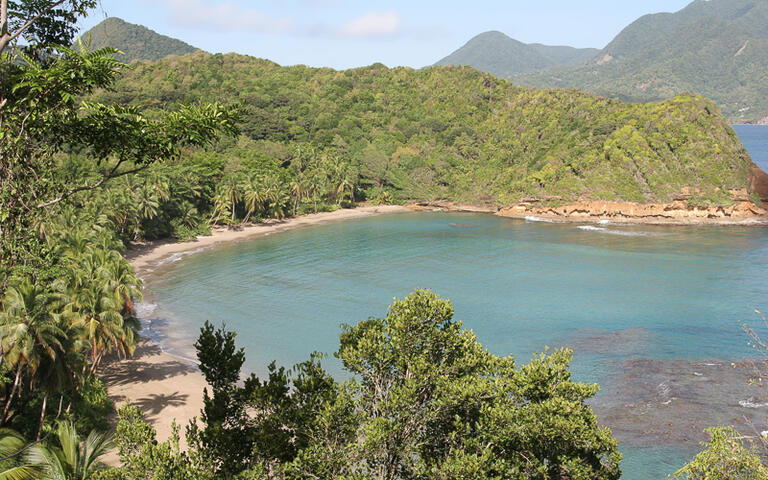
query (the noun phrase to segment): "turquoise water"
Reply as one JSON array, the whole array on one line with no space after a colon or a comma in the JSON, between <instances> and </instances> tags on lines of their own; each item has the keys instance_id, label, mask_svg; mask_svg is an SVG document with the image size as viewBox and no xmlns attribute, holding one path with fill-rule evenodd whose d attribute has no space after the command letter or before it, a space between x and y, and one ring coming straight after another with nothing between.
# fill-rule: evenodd
<instances>
[{"instance_id":1,"label":"turquoise water","mask_svg":"<svg viewBox=\"0 0 768 480\"><path fill-rule=\"evenodd\" d=\"M415 288L428 288L453 301L457 319L476 332L480 342L496 354L514 354L520 364L547 346L574 348L573 373L578 380L601 383L602 390L593 403L602 422L612 427L625 455L624 478L631 480L662 478L683 464L696 450L703 426L733 423L746 416L758 424L767 415L765 392L746 385L747 372L730 364L751 354L737 322L755 320L754 308L768 309L768 227L671 227L561 224L505 219L487 215L448 213L404 213L312 227L197 253L177 262L179 255L147 277L147 298L144 309L145 330L175 355L194 357L191 345L205 319L238 331L238 343L246 347L248 370L262 374L270 360L287 366L306 359L310 351L335 352L341 324L384 315L393 297L403 297ZM339 363L331 356L326 363L331 371L341 376Z\"/></svg>"}]
</instances>

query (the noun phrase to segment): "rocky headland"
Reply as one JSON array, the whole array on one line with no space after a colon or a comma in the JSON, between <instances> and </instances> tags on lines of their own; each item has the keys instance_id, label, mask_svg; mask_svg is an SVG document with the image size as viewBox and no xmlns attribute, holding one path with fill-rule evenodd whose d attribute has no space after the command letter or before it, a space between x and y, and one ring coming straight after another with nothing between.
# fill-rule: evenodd
<instances>
[{"instance_id":1,"label":"rocky headland","mask_svg":"<svg viewBox=\"0 0 768 480\"><path fill-rule=\"evenodd\" d=\"M455 211L493 213L500 216L515 218L529 218L533 217L550 220L569 222L596 222L605 221L621 223L668 224L768 224L768 210L763 206L768 206L768 175L753 163L748 188L729 191L731 202L726 205L705 205L695 201L698 193L697 189L685 188L671 201L666 203L645 203L584 199L564 204L557 204L557 199L547 199L531 198L512 205L502 206L462 203L443 201L427 202L408 205L409 208L416 210L441 209Z\"/></svg>"}]
</instances>

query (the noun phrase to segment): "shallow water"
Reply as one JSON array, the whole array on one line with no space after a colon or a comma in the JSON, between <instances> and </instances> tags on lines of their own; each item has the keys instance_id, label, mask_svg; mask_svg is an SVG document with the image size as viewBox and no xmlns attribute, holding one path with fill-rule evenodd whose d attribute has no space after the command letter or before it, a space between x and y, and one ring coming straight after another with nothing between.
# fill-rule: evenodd
<instances>
[{"instance_id":1,"label":"shallow water","mask_svg":"<svg viewBox=\"0 0 768 480\"><path fill-rule=\"evenodd\" d=\"M238 331L238 343L247 348L247 369L261 374L272 359L286 366L305 360L313 349L330 354L337 348L340 325L384 315L393 297L402 297L415 288L430 288L453 301L457 319L476 332L480 341L495 354L514 354L520 364L547 345L574 348L573 373L578 380L600 383L602 390L592 402L603 423L612 427L625 454L624 479L662 478L683 464L697 450L704 426L737 423L748 433L744 417L761 429L768 409L765 389L746 384L752 370L735 362L751 355L738 321L758 322L754 308L768 309L768 227L673 227L559 224L499 218L488 215L448 213L405 213L313 227L198 253L158 268L147 280L148 296L142 311L146 331L176 355L194 357L191 345L205 319ZM332 356L325 362L331 371L341 376L339 363Z\"/></svg>"}]
</instances>

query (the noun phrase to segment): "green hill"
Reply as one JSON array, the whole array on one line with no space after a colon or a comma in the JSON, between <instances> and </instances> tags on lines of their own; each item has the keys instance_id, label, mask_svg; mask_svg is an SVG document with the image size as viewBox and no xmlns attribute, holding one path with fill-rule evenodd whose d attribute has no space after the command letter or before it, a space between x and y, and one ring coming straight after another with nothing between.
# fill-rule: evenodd
<instances>
[{"instance_id":1,"label":"green hill","mask_svg":"<svg viewBox=\"0 0 768 480\"><path fill-rule=\"evenodd\" d=\"M535 72L558 66L584 64L600 51L596 49L580 49L564 46L550 46L539 44L526 44L513 39L500 32L490 31L476 36L455 52L439 61L434 65L466 65L502 77Z\"/></svg>"},{"instance_id":2,"label":"green hill","mask_svg":"<svg viewBox=\"0 0 768 480\"><path fill-rule=\"evenodd\" d=\"M696 0L678 13L662 13L644 16L626 28L587 65L571 68L566 68L515 78L515 82L526 86L580 88L597 94L612 96L631 101L654 101L686 92L700 94L715 100L726 115L734 122L756 121L768 115L768 0Z\"/></svg>"},{"instance_id":3,"label":"green hill","mask_svg":"<svg viewBox=\"0 0 768 480\"><path fill-rule=\"evenodd\" d=\"M447 200L504 205L533 197L556 203L580 199L598 199L649 202L668 202L687 187L701 190L701 196L719 204L731 201L720 189L747 188L751 163L737 136L713 102L698 96L681 96L659 103L629 104L576 91L525 89L470 68L436 67L417 70L376 65L345 71L298 66L283 67L268 61L235 54L215 55L200 53L138 65L117 82L115 91L96 93L96 100L164 110L181 103L213 98L226 102L242 102L251 109L238 144L218 146L225 158L236 157L239 146L289 163L296 145L311 143L322 149L332 149L350 160L362 177L362 187L369 198L382 189L400 200Z\"/></svg>"},{"instance_id":4,"label":"green hill","mask_svg":"<svg viewBox=\"0 0 768 480\"><path fill-rule=\"evenodd\" d=\"M143 26L129 23L117 17L109 17L82 35L82 39L87 42L90 34L91 45L94 50L105 47L113 47L118 49L124 54L116 56L119 60L129 63L135 60L145 60L152 61L161 59L169 55L183 55L194 52L198 49L180 40L159 34Z\"/></svg>"}]
</instances>

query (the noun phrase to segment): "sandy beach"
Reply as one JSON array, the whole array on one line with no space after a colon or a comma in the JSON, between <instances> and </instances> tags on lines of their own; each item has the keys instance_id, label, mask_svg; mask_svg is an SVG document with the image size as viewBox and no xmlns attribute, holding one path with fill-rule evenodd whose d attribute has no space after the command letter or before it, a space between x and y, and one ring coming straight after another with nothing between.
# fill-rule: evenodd
<instances>
[{"instance_id":1,"label":"sandy beach","mask_svg":"<svg viewBox=\"0 0 768 480\"><path fill-rule=\"evenodd\" d=\"M141 409L145 417L156 429L160 442L169 438L173 420L182 427L182 436L185 427L192 418L198 416L203 405L202 398L206 383L203 376L194 364L163 352L159 346L143 338L131 358L110 363L103 368L99 375L117 406L130 402ZM209 236L204 236L189 242L174 242L168 241L152 242L130 248L126 255L137 272L141 272L172 255L206 248L221 244L235 242L308 226L381 214L409 211L403 206L363 206L356 208L313 214L282 220L273 220L235 230L225 229L216 230ZM107 462L114 465L117 461L116 455L112 454L106 458Z\"/></svg>"}]
</instances>

